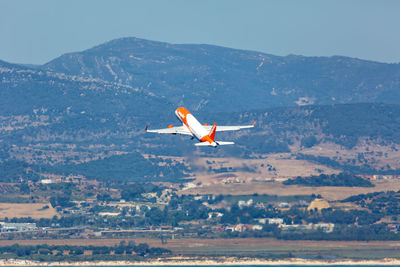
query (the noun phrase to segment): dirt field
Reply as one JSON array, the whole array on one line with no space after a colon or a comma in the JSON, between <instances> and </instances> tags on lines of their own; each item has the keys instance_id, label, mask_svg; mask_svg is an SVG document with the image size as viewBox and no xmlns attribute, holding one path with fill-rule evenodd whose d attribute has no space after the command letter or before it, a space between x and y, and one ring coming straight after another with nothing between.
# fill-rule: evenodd
<instances>
[{"instance_id":1,"label":"dirt field","mask_svg":"<svg viewBox=\"0 0 400 267\"><path fill-rule=\"evenodd\" d=\"M377 169L390 165L392 169L400 169L400 145L396 144L392 144L384 146L376 142L364 140L354 147L350 149L348 149L337 144L329 143L323 143L306 149L297 147L291 147L292 153L301 153L316 156L320 156L332 158L336 157L339 162L346 164L348 160L355 160L355 165L361 166L364 164L364 160L367 160L369 164ZM363 162L358 161L359 155L362 155Z\"/></svg>"},{"instance_id":2,"label":"dirt field","mask_svg":"<svg viewBox=\"0 0 400 267\"><path fill-rule=\"evenodd\" d=\"M194 166L199 170L194 178L197 180L190 186L181 191L180 194L217 194L248 195L256 193L260 194L277 195L282 196L319 194L328 200L334 201L343 199L353 195L379 191L400 190L400 180L387 180L374 182L376 186L372 188L358 187L307 187L294 185L290 186L284 186L281 182L291 177L317 175L321 172L328 174L339 173L339 171L331 168L301 160L297 160L291 155L287 153L280 154L275 154L263 155L258 159L213 158L203 157L194 158L190 164ZM328 156L332 156L335 150L341 148L337 146L330 147L313 147L313 149L321 152L321 155ZM220 170L224 168L225 171L215 173L209 170ZM355 157L358 150L355 150L351 156ZM316 154L315 150L312 154ZM392 156L394 157L395 151Z\"/></svg>"},{"instance_id":3,"label":"dirt field","mask_svg":"<svg viewBox=\"0 0 400 267\"><path fill-rule=\"evenodd\" d=\"M53 209L50 203L0 203L0 219L4 219L6 217L10 218L17 217L31 217L36 219L41 218L52 218L53 216L58 214L54 208ZM42 209L46 204L50 208Z\"/></svg>"},{"instance_id":4,"label":"dirt field","mask_svg":"<svg viewBox=\"0 0 400 267\"><path fill-rule=\"evenodd\" d=\"M224 176L230 177L234 176L242 180L259 180L282 179L290 178L300 176L304 176L317 175L321 172L330 174L334 173L338 173L338 171L321 165L308 162L304 160L297 160L287 153L283 153L279 154L274 154L262 155L262 158L256 159L219 158L203 157L194 158L189 164L199 170L196 173L196 180L206 184L214 183ZM219 172L217 171L224 168L229 171ZM218 170L214 173L208 169Z\"/></svg>"},{"instance_id":5,"label":"dirt field","mask_svg":"<svg viewBox=\"0 0 400 267\"><path fill-rule=\"evenodd\" d=\"M340 171L328 167L303 160L297 160L294 156L289 153L282 153L278 154L259 155L259 158L254 159L218 158L200 156L191 158L186 164L196 170L195 182L178 193L183 194L218 194L247 195L256 193L261 194L278 195L282 196L319 194L331 201L344 199L352 195L379 191L400 190L400 180L389 180L374 182L376 187L371 188L349 187L317 187L291 186L285 186L281 182L289 178L300 176L305 177L322 173L328 174L339 173ZM344 148L338 145L327 143L316 146L309 149L303 149L298 151L292 146L293 151L307 154L323 156L334 158L336 156L345 163L346 159L355 159L360 152L367 157L373 157L379 159L376 163L379 167L384 161L400 164L400 146L391 148L385 147L370 143L363 144L362 149L358 146L350 150ZM172 158L176 160L183 162L183 158Z\"/></svg>"},{"instance_id":6,"label":"dirt field","mask_svg":"<svg viewBox=\"0 0 400 267\"><path fill-rule=\"evenodd\" d=\"M387 180L385 181L376 182L376 187L307 187L294 185L290 186L283 185L281 182L248 182L244 183L222 184L202 185L202 186L182 191L179 193L186 194L216 194L249 195L256 193L263 194L284 196L297 195L304 195L319 194L324 198L330 201L340 200L348 197L354 195L372 192L393 190L396 191L400 190L400 180Z\"/></svg>"}]
</instances>

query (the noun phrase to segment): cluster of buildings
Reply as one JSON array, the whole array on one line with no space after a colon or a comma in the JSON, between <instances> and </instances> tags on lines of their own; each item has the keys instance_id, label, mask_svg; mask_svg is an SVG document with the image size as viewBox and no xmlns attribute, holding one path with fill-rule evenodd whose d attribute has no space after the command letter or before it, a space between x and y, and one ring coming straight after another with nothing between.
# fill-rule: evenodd
<instances>
[{"instance_id":1,"label":"cluster of buildings","mask_svg":"<svg viewBox=\"0 0 400 267\"><path fill-rule=\"evenodd\" d=\"M283 231L303 231L320 230L326 233L330 233L334 230L335 224L333 223L326 223L322 222L318 223L298 224L286 224L283 218L255 218L254 221L258 223L254 224L250 224L222 225L216 226L215 230L218 232L227 231L233 232L256 231L262 230L264 227L264 225L275 225ZM322 199L316 199L309 203L303 200L296 202L297 205L300 205L309 210L319 210L330 207L329 203ZM238 200L238 208L250 207L252 206L258 208L265 208L264 204L259 202L254 202L252 198L247 200ZM273 204L279 209L284 210L288 210L294 203L278 202ZM215 218L219 218L225 215L221 212L214 211L208 213L208 220ZM219 205L213 208L223 208ZM211 205L207 205L205 206L211 207ZM203 204L207 204L206 202Z\"/></svg>"},{"instance_id":2,"label":"cluster of buildings","mask_svg":"<svg viewBox=\"0 0 400 267\"><path fill-rule=\"evenodd\" d=\"M301 224L295 224L278 217L274 218L251 218L251 223L227 224L219 224L220 220L224 215L225 211L229 211L233 203L237 203L239 208L252 207L262 209L266 208L264 203L255 201L252 198L227 202L223 198L219 199L214 195L202 195L200 196L193 196L193 200L199 200L207 207L211 209L206 220L199 220L199 222L187 221L188 225L184 228L180 228L168 226L158 229L149 228L137 229L109 229L102 234L106 235L129 234L128 232L155 232L160 231L175 233L192 229L189 223L196 227L211 229L215 232L221 232L228 231L232 232L261 231L268 225L272 225L277 227L283 231L296 231L319 230L328 233L333 231L335 225L331 223ZM165 189L160 192L151 192L142 194L143 200L111 202L100 200L93 196L82 201L72 201L74 205L58 209L60 215L65 215L72 214L85 216L92 215L103 217L104 221L109 220L105 217L130 216L144 216L145 212L154 207L162 208L170 202L174 193L172 189ZM303 200L293 202L269 202L282 211L287 210L294 205L299 205L305 208L316 210L315 209L329 208L329 203L321 199L317 199L310 203ZM0 222L0 232L31 232L40 230L35 223L20 223ZM81 177L71 177L70 182L82 183ZM51 229L58 229L57 225L52 225ZM96 229L96 234L100 233L101 229ZM182 209L178 203L178 210ZM58 180L53 180L50 182L58 182ZM86 232L86 230L78 229L80 231ZM181 222L181 226L186 224Z\"/></svg>"},{"instance_id":3,"label":"cluster of buildings","mask_svg":"<svg viewBox=\"0 0 400 267\"><path fill-rule=\"evenodd\" d=\"M283 231L292 231L301 230L305 231L310 230L321 230L326 233L330 233L334 230L335 224L331 223L319 223L315 224L311 223L305 224L286 224L282 218L262 218L260 219L254 219L260 223L258 224L238 224L224 227L224 231L238 232L251 231L255 231L262 230L264 225L268 224L275 225Z\"/></svg>"},{"instance_id":4,"label":"cluster of buildings","mask_svg":"<svg viewBox=\"0 0 400 267\"><path fill-rule=\"evenodd\" d=\"M38 229L38 227L36 225L36 223L16 223L4 222L0 222L0 232L26 232L37 231Z\"/></svg>"},{"instance_id":5,"label":"cluster of buildings","mask_svg":"<svg viewBox=\"0 0 400 267\"><path fill-rule=\"evenodd\" d=\"M359 176L366 179L373 181L386 180L396 180L400 179L400 175L357 175Z\"/></svg>"},{"instance_id":6,"label":"cluster of buildings","mask_svg":"<svg viewBox=\"0 0 400 267\"><path fill-rule=\"evenodd\" d=\"M86 181L87 181L85 177L81 175L71 175L67 176L57 175L46 175L49 177L44 178L39 181L42 184L63 183L67 183L82 184L86 183Z\"/></svg>"},{"instance_id":7,"label":"cluster of buildings","mask_svg":"<svg viewBox=\"0 0 400 267\"><path fill-rule=\"evenodd\" d=\"M400 224L398 223L390 223L387 225L390 231L395 233L399 233L400 231Z\"/></svg>"},{"instance_id":8,"label":"cluster of buildings","mask_svg":"<svg viewBox=\"0 0 400 267\"><path fill-rule=\"evenodd\" d=\"M59 210L59 214L70 214L89 215L92 213L91 210L94 206L99 206L104 209L96 213L96 215L104 217L108 216L113 217L119 216L122 214L127 215L132 214L136 214L149 210L153 207L161 207L167 205L171 199L173 189L164 189L161 193L151 192L142 194L143 201L128 201L121 199L118 201L102 201L95 198L89 198L84 201L72 201L75 205L71 207L67 207ZM61 208L60 206L55 208ZM153 200L155 201L148 201Z\"/></svg>"}]
</instances>

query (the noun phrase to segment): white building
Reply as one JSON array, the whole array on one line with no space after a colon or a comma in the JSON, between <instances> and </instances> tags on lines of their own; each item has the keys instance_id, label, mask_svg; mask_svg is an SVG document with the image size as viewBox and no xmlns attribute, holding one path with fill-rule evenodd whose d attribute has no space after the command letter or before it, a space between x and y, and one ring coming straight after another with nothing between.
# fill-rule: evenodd
<instances>
[{"instance_id":1,"label":"white building","mask_svg":"<svg viewBox=\"0 0 400 267\"><path fill-rule=\"evenodd\" d=\"M283 219L281 218L260 218L258 219L254 219L257 221L262 224L276 224L280 225L284 223Z\"/></svg>"},{"instance_id":2,"label":"white building","mask_svg":"<svg viewBox=\"0 0 400 267\"><path fill-rule=\"evenodd\" d=\"M16 223L0 222L0 232L20 232L33 231L38 230L36 223Z\"/></svg>"},{"instance_id":3,"label":"white building","mask_svg":"<svg viewBox=\"0 0 400 267\"><path fill-rule=\"evenodd\" d=\"M283 224L284 220L281 218L269 218L268 220L268 224L276 224L280 225Z\"/></svg>"}]
</instances>

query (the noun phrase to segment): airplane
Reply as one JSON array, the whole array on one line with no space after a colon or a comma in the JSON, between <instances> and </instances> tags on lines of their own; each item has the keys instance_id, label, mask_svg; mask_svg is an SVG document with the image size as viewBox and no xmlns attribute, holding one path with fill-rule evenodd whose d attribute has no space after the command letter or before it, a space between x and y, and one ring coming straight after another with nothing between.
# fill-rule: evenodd
<instances>
[{"instance_id":1,"label":"airplane","mask_svg":"<svg viewBox=\"0 0 400 267\"><path fill-rule=\"evenodd\" d=\"M174 127L173 125L169 125L168 128L151 130L150 131L146 125L145 132L164 134L170 134L174 135L178 134L183 135L189 135L193 138L197 138L200 142L195 144L195 146L205 146L216 147L222 145L233 145L235 142L219 141L215 141L215 133L217 132L234 131L247 128L254 128L256 121L252 125L238 126L219 126L215 123L211 126L207 124L202 125L187 109L182 107L178 107L175 112L175 113L178 118L183 124L182 126Z\"/></svg>"}]
</instances>

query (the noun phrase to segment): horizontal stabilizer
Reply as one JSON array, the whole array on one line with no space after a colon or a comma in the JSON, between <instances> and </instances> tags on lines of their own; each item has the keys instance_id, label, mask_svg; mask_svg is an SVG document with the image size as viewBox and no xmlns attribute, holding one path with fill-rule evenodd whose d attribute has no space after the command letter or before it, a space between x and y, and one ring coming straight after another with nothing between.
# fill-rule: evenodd
<instances>
[{"instance_id":1,"label":"horizontal stabilizer","mask_svg":"<svg viewBox=\"0 0 400 267\"><path fill-rule=\"evenodd\" d=\"M232 145L235 143L233 142L217 141L214 142L218 145ZM203 142L194 144L196 146L214 146L212 145L208 142Z\"/></svg>"},{"instance_id":2,"label":"horizontal stabilizer","mask_svg":"<svg viewBox=\"0 0 400 267\"><path fill-rule=\"evenodd\" d=\"M219 141L214 141L219 145L232 145L235 143L233 142Z\"/></svg>"},{"instance_id":3,"label":"horizontal stabilizer","mask_svg":"<svg viewBox=\"0 0 400 267\"><path fill-rule=\"evenodd\" d=\"M198 146L210 146L210 143L208 142L202 142L200 143L196 143L193 145Z\"/></svg>"}]
</instances>

